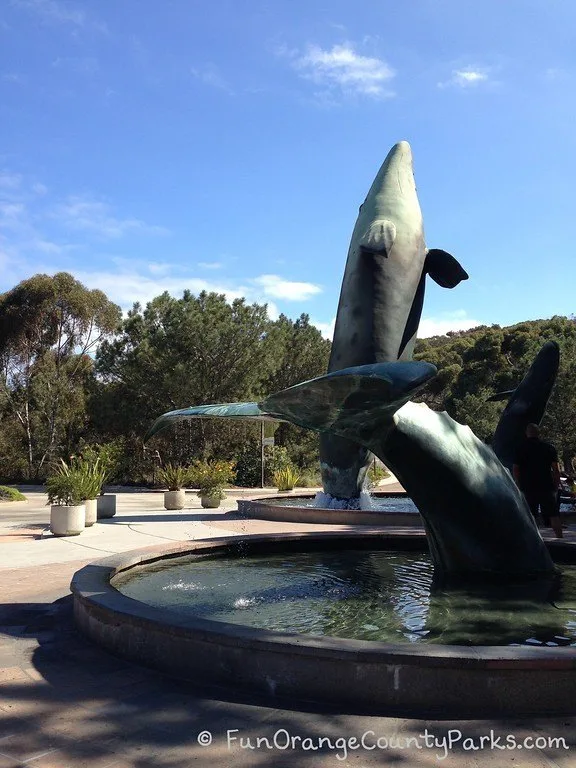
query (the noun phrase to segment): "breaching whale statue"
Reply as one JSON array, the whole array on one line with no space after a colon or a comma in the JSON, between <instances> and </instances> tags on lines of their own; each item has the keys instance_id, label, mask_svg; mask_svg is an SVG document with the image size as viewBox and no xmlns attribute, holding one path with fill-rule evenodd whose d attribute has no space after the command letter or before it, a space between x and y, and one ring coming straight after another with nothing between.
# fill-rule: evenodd
<instances>
[{"instance_id":1,"label":"breaching whale statue","mask_svg":"<svg viewBox=\"0 0 576 768\"><path fill-rule=\"evenodd\" d=\"M442 250L426 248L422 216L415 185L411 148L407 141L401 141L391 149L379 171L359 212L350 243L339 303L328 372L354 366L411 359L423 306L426 274L443 287L451 288L469 277L454 257ZM370 454L365 447L331 434L323 434L320 443L320 457L324 491L331 496L341 499L359 499Z\"/></svg>"},{"instance_id":2,"label":"breaching whale statue","mask_svg":"<svg viewBox=\"0 0 576 768\"><path fill-rule=\"evenodd\" d=\"M270 419L286 421L323 433L335 434L359 444L385 461L391 468L415 503L422 515L435 568L441 574L466 577L489 576L523 576L554 573L555 567L524 499L511 477L491 449L474 436L470 428L453 421L446 413L434 413L426 405L407 402L437 371L432 364L421 362L396 362L347 368L297 385L266 398L264 402L199 406L170 412L158 418L146 436L146 440L176 421L184 418L212 416L245 419Z\"/></svg>"}]
</instances>

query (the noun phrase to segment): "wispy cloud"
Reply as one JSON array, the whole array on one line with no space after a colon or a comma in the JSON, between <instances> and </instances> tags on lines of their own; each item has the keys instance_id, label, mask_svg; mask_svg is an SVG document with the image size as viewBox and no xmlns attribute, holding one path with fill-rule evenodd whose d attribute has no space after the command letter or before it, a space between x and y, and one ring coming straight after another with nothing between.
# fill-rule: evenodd
<instances>
[{"instance_id":1,"label":"wispy cloud","mask_svg":"<svg viewBox=\"0 0 576 768\"><path fill-rule=\"evenodd\" d=\"M311 45L304 54L295 50L279 49L278 53L291 59L294 68L302 78L312 81L329 93L347 96L359 96L375 99L389 98L395 95L388 87L396 72L382 59L370 56L364 56L357 52L351 42L339 45L335 45L330 49L324 49L317 45Z\"/></svg>"},{"instance_id":2,"label":"wispy cloud","mask_svg":"<svg viewBox=\"0 0 576 768\"><path fill-rule=\"evenodd\" d=\"M107 28L105 24L94 19L86 12L85 8L80 7L77 3L73 4L64 2L61 0L11 0L12 5L35 14L44 21L50 23L69 25L79 28L86 27L94 28L102 32L107 32Z\"/></svg>"},{"instance_id":3,"label":"wispy cloud","mask_svg":"<svg viewBox=\"0 0 576 768\"><path fill-rule=\"evenodd\" d=\"M20 187L22 180L22 176L19 174L6 171L0 171L0 188L7 189L16 189Z\"/></svg>"},{"instance_id":4,"label":"wispy cloud","mask_svg":"<svg viewBox=\"0 0 576 768\"><path fill-rule=\"evenodd\" d=\"M120 218L114 215L110 205L104 202L81 197L70 197L66 202L55 207L52 212L52 217L65 227L75 230L81 230L92 233L104 239L113 239L120 238L129 233L161 235L168 234L168 230L162 227L148 224L137 218Z\"/></svg>"},{"instance_id":5,"label":"wispy cloud","mask_svg":"<svg viewBox=\"0 0 576 768\"><path fill-rule=\"evenodd\" d=\"M444 335L450 331L458 331L465 330L482 325L481 321L468 316L465 310L458 310L450 313L444 313L437 317L431 317L423 318L418 329L418 338L425 338L440 335Z\"/></svg>"},{"instance_id":6,"label":"wispy cloud","mask_svg":"<svg viewBox=\"0 0 576 768\"><path fill-rule=\"evenodd\" d=\"M91 75L96 73L99 69L99 63L97 59L93 57L58 57L52 61L52 66L57 69L65 69L80 74L86 74Z\"/></svg>"},{"instance_id":7,"label":"wispy cloud","mask_svg":"<svg viewBox=\"0 0 576 768\"><path fill-rule=\"evenodd\" d=\"M312 283L304 282L288 281L276 275L262 275L253 280L263 291L265 296L292 301L304 301L322 292L322 288Z\"/></svg>"},{"instance_id":8,"label":"wispy cloud","mask_svg":"<svg viewBox=\"0 0 576 768\"><path fill-rule=\"evenodd\" d=\"M220 262L199 262L198 267L209 270L217 270L222 268L223 264Z\"/></svg>"},{"instance_id":9,"label":"wispy cloud","mask_svg":"<svg viewBox=\"0 0 576 768\"><path fill-rule=\"evenodd\" d=\"M453 70L451 76L448 80L441 82L437 84L439 88L456 87L467 89L476 87L482 84L488 83L490 79L487 69L471 68Z\"/></svg>"},{"instance_id":10,"label":"wispy cloud","mask_svg":"<svg viewBox=\"0 0 576 768\"><path fill-rule=\"evenodd\" d=\"M208 64L198 68L191 68L190 72L193 77L201 82L205 85L231 93L233 92L228 82L224 79L215 66L211 64Z\"/></svg>"},{"instance_id":11,"label":"wispy cloud","mask_svg":"<svg viewBox=\"0 0 576 768\"><path fill-rule=\"evenodd\" d=\"M333 340L336 318L334 316L330 322L322 322L314 320L311 320L311 323L320 330L325 339Z\"/></svg>"},{"instance_id":12,"label":"wispy cloud","mask_svg":"<svg viewBox=\"0 0 576 768\"><path fill-rule=\"evenodd\" d=\"M1 75L1 80L8 83L19 84L24 84L25 78L22 74L15 72L6 72Z\"/></svg>"}]
</instances>

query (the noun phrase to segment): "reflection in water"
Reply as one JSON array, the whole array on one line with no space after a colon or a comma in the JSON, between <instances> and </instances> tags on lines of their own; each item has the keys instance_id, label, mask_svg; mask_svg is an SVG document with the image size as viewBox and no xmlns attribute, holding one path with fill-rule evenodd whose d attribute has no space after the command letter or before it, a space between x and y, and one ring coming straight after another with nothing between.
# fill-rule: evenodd
<instances>
[{"instance_id":1,"label":"reflection in water","mask_svg":"<svg viewBox=\"0 0 576 768\"><path fill-rule=\"evenodd\" d=\"M511 584L455 584L434 582L432 562L427 554L356 550L336 550L243 557L189 557L170 561L119 577L112 583L122 592L145 603L175 609L186 614L272 630L388 642L409 642L466 645L576 645L576 567L565 566L561 577Z\"/></svg>"}]
</instances>

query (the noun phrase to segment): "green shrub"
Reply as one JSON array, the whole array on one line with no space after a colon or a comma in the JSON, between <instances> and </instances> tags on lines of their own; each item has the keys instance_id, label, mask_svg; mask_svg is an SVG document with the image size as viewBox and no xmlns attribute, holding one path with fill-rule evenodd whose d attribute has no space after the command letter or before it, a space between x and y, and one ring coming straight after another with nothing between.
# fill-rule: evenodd
<instances>
[{"instance_id":1,"label":"green shrub","mask_svg":"<svg viewBox=\"0 0 576 768\"><path fill-rule=\"evenodd\" d=\"M160 482L167 486L169 491L176 491L181 489L189 480L189 470L185 467L179 465L167 464L158 471Z\"/></svg>"},{"instance_id":2,"label":"green shrub","mask_svg":"<svg viewBox=\"0 0 576 768\"><path fill-rule=\"evenodd\" d=\"M235 463L230 461L215 460L213 461L205 461L197 460L189 467L188 474L190 483L194 487L198 487L198 496L214 496L218 495L220 499L224 498L223 492L223 488L234 481L236 476Z\"/></svg>"},{"instance_id":3,"label":"green shrub","mask_svg":"<svg viewBox=\"0 0 576 768\"><path fill-rule=\"evenodd\" d=\"M279 491L283 491L292 490L298 481L299 479L299 475L295 467L291 466L286 466L274 472L273 480L275 485Z\"/></svg>"},{"instance_id":4,"label":"green shrub","mask_svg":"<svg viewBox=\"0 0 576 768\"><path fill-rule=\"evenodd\" d=\"M15 488L6 486L0 486L0 501L23 501L27 498L19 491Z\"/></svg>"},{"instance_id":5,"label":"green shrub","mask_svg":"<svg viewBox=\"0 0 576 768\"><path fill-rule=\"evenodd\" d=\"M307 470L302 472L298 481L298 485L301 487L308 488L322 487L322 483L321 476L319 471Z\"/></svg>"},{"instance_id":6,"label":"green shrub","mask_svg":"<svg viewBox=\"0 0 576 768\"><path fill-rule=\"evenodd\" d=\"M236 476L235 481L238 486L245 487L256 487L260 485L261 479L261 457L260 448L255 441L251 441L242 447L241 452L237 454L236 461Z\"/></svg>"},{"instance_id":7,"label":"green shrub","mask_svg":"<svg viewBox=\"0 0 576 768\"><path fill-rule=\"evenodd\" d=\"M58 469L46 479L46 488L48 496L48 504L62 506L77 506L82 504L86 499L86 485L85 478L75 469L69 467L62 461L67 470Z\"/></svg>"}]
</instances>

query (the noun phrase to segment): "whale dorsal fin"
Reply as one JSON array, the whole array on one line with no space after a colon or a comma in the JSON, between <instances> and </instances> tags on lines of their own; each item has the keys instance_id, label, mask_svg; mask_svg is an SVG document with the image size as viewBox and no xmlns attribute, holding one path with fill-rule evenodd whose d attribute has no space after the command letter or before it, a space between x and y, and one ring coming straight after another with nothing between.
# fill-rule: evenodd
<instances>
[{"instance_id":1,"label":"whale dorsal fin","mask_svg":"<svg viewBox=\"0 0 576 768\"><path fill-rule=\"evenodd\" d=\"M439 249L429 249L426 257L424 271L428 273L435 282L442 287L449 288L453 288L459 284L462 280L468 279L468 274L454 257L446 251Z\"/></svg>"},{"instance_id":2,"label":"whale dorsal fin","mask_svg":"<svg viewBox=\"0 0 576 768\"><path fill-rule=\"evenodd\" d=\"M360 251L364 253L383 253L387 256L394 243L396 236L396 225L391 221L384 219L373 222L362 237L359 243Z\"/></svg>"}]
</instances>

